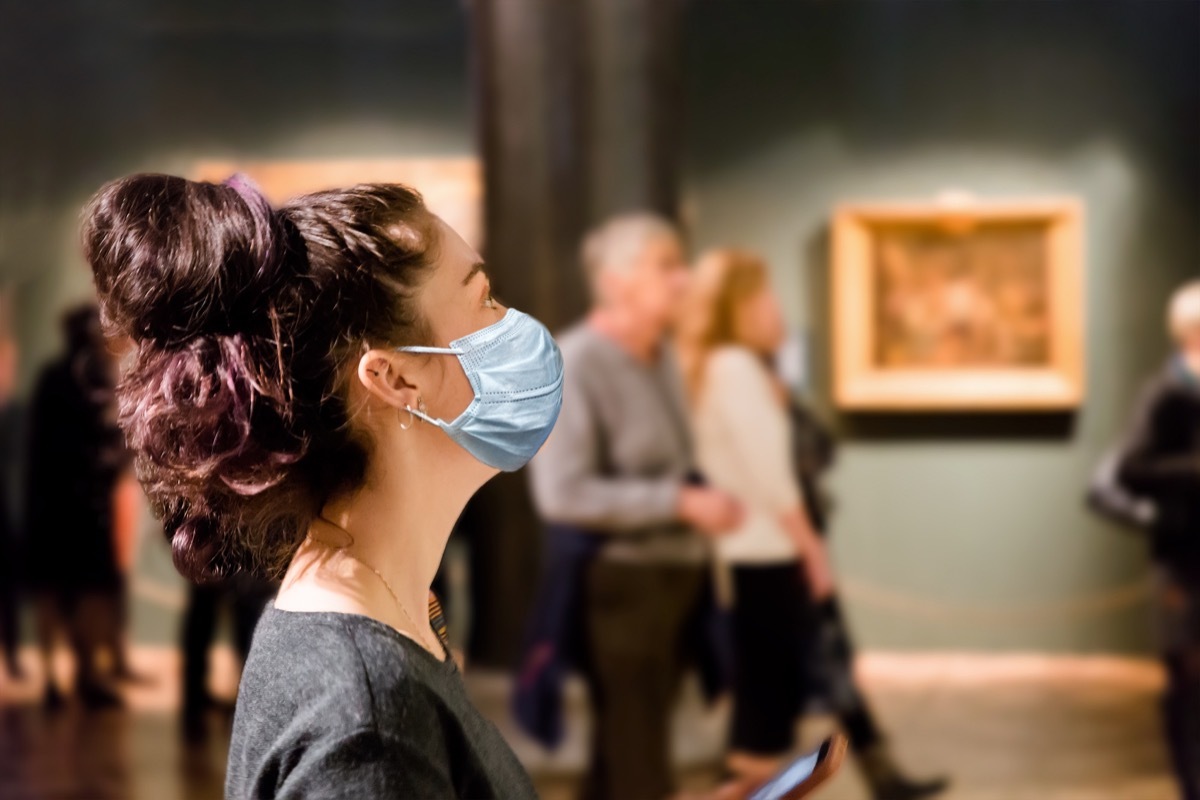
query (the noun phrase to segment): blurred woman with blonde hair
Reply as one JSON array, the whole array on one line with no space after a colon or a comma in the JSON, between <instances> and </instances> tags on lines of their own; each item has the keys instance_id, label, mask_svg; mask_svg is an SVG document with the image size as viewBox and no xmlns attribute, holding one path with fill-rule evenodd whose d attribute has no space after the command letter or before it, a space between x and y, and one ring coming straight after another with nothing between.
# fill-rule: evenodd
<instances>
[{"instance_id":1,"label":"blurred woman with blonde hair","mask_svg":"<svg viewBox=\"0 0 1200 800\"><path fill-rule=\"evenodd\" d=\"M706 253L697 267L686 309L679 321L680 350L692 408L698 466L713 485L734 495L745 507L741 526L715 542L719 579L731 604L734 653L733 710L727 767L740 777L759 781L775 772L792 746L797 718L812 695L809 662L818 661L834 690L831 699L877 800L912 800L941 792L945 782L916 783L905 778L895 765L854 682L850 664L851 650L836 602L832 572L821 532L822 518L793 447L799 442L798 409L774 367L774 357L786 338L782 309L770 285L767 265L756 254L724 248ZM817 640L833 642L834 647L817 646Z\"/></svg>"}]
</instances>

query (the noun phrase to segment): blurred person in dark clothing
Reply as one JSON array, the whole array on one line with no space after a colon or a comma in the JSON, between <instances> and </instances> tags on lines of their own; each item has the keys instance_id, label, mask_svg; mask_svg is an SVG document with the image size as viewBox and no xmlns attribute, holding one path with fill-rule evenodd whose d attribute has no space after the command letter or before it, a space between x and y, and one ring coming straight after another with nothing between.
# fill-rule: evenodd
<instances>
[{"instance_id":1,"label":"blurred person in dark clothing","mask_svg":"<svg viewBox=\"0 0 1200 800\"><path fill-rule=\"evenodd\" d=\"M140 540L140 523L145 503L145 498L130 465L121 471L113 491L113 538L119 579L108 599L112 609L111 616L113 623L106 628L109 637L105 646L112 660L112 675L119 681L136 684L151 684L155 681L147 675L135 672L129 663L127 633L129 628L130 594L131 576L135 566L137 550Z\"/></svg>"},{"instance_id":2,"label":"blurred person in dark clothing","mask_svg":"<svg viewBox=\"0 0 1200 800\"><path fill-rule=\"evenodd\" d=\"M582 255L594 295L590 315L559 337L565 368L563 407L556 430L532 464L531 480L536 507L550 525L574 528L602 537L603 544L583 572L584 673L595 718L590 764L583 795L591 800L661 800L675 790L670 760L669 720L685 659L685 630L702 600L708 572L708 538L728 531L740 521L740 506L727 493L688 482L694 463L681 378L666 336L688 282L688 270L678 232L668 222L650 214L633 214L612 219L586 237Z\"/></svg>"},{"instance_id":3,"label":"blurred person in dark clothing","mask_svg":"<svg viewBox=\"0 0 1200 800\"><path fill-rule=\"evenodd\" d=\"M9 502L12 477L17 448L13 398L18 360L18 350L10 329L8 296L0 292L0 635L2 639L4 663L10 678L21 679L23 673L18 657L19 635L19 547L15 527L14 514Z\"/></svg>"},{"instance_id":4,"label":"blurred person in dark clothing","mask_svg":"<svg viewBox=\"0 0 1200 800\"><path fill-rule=\"evenodd\" d=\"M115 360L104 343L97 309L90 305L69 311L64 318L66 353L43 370L32 397L28 448L26 521L27 576L35 601L39 642L46 674L45 700L48 707L60 705L63 697L53 672L53 651L58 638L68 637L76 660L78 692L85 703L96 708L120 703L113 685L113 670L102 670L99 655L118 641L120 624L118 597L122 583L114 532L116 488L129 463L117 423L114 396ZM120 662L120 653L112 652L113 662Z\"/></svg>"},{"instance_id":5,"label":"blurred person in dark clothing","mask_svg":"<svg viewBox=\"0 0 1200 800\"><path fill-rule=\"evenodd\" d=\"M277 588L276 583L244 574L220 582L190 585L181 631L183 662L182 726L185 737L194 742L202 740L207 734L207 712L215 708L232 713L233 708L213 697L208 688L210 649L215 637L219 613L225 607L231 615L234 649L242 665L249 654L253 633L258 621Z\"/></svg>"},{"instance_id":6,"label":"blurred person in dark clothing","mask_svg":"<svg viewBox=\"0 0 1200 800\"><path fill-rule=\"evenodd\" d=\"M1155 563L1161 653L1166 666L1167 686L1163 704L1165 725L1170 751L1186 800L1200 800L1200 280L1182 286L1174 295L1169 307L1169 328L1178 348L1158 374L1151 378L1142 395L1118 464L1118 479L1129 490L1152 501L1157 511L1152 526L1152 552Z\"/></svg>"},{"instance_id":7,"label":"blurred person in dark clothing","mask_svg":"<svg viewBox=\"0 0 1200 800\"><path fill-rule=\"evenodd\" d=\"M735 250L715 250L705 255L698 265L680 333L681 352L692 406L699 466L714 485L731 492L747 509L741 526L715 543L719 568L731 596L734 649L734 707L727 764L731 771L752 782L769 779L782 766L793 746L796 721L820 685L849 739L876 800L913 800L942 792L945 781L914 782L901 774L853 677L852 651L836 598L834 580L823 539L826 509L816 478L832 459L832 440L800 411L774 367L774 358L786 339L782 308L771 289L767 265L757 254Z\"/></svg>"}]
</instances>

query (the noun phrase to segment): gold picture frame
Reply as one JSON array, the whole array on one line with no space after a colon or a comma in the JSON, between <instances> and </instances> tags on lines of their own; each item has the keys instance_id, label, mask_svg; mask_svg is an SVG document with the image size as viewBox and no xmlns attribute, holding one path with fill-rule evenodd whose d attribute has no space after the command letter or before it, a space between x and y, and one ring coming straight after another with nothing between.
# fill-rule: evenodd
<instances>
[{"instance_id":1,"label":"gold picture frame","mask_svg":"<svg viewBox=\"0 0 1200 800\"><path fill-rule=\"evenodd\" d=\"M1084 395L1084 358L1082 205L1071 197L983 203L978 201L845 204L835 210L832 226L833 354L835 404L846 411L1068 411L1081 405Z\"/></svg>"}]
</instances>

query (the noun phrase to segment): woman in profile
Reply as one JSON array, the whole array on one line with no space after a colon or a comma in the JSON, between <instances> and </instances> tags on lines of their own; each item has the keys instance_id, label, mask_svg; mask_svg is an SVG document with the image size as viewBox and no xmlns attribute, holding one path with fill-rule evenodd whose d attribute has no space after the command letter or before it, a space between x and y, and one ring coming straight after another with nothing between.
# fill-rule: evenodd
<instances>
[{"instance_id":1,"label":"woman in profile","mask_svg":"<svg viewBox=\"0 0 1200 800\"><path fill-rule=\"evenodd\" d=\"M547 330L530 317L497 304L477 254L409 189L398 185L365 185L304 196L277 210L242 176L218 185L159 175L137 175L103 186L85 212L84 240L109 334L130 337L136 347L119 387L120 421L136 459L137 471L171 542L175 565L189 579L215 579L246 571L282 576L281 592L259 622L238 695L225 792L227 798L533 798L530 779L496 729L475 710L428 610L429 589L453 523L469 497L497 471L520 468L545 441L559 413L562 360Z\"/></svg>"},{"instance_id":2,"label":"woman in profile","mask_svg":"<svg viewBox=\"0 0 1200 800\"><path fill-rule=\"evenodd\" d=\"M716 541L718 567L732 596L732 621L735 663L734 700L727 764L731 771L753 783L774 774L792 748L796 721L813 692L809 664L815 658L837 687L831 699L876 800L914 800L940 793L943 781L920 783L906 779L895 765L852 676L849 647L836 601L833 578L821 531L823 517L794 450L801 416L792 413L790 396L772 364L786 334L780 304L771 289L766 264L754 254L734 250L716 250L701 258L681 328L681 350L693 412L698 466L714 485L735 495L746 511L739 529ZM818 637L834 646L818 647Z\"/></svg>"}]
</instances>

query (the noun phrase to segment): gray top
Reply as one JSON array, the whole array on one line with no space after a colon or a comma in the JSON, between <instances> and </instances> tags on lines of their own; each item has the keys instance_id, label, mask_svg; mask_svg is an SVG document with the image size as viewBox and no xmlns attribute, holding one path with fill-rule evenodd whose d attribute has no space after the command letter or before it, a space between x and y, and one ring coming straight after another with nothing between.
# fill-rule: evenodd
<instances>
[{"instance_id":1,"label":"gray top","mask_svg":"<svg viewBox=\"0 0 1200 800\"><path fill-rule=\"evenodd\" d=\"M379 621L355 614L283 611L270 607L259 622L241 682L230 748L225 790L226 800L325 798L505 798L536 798L529 777L495 727L481 716L467 697L461 676L451 660L442 662L414 642Z\"/></svg>"},{"instance_id":2,"label":"gray top","mask_svg":"<svg viewBox=\"0 0 1200 800\"><path fill-rule=\"evenodd\" d=\"M680 372L671 350L664 344L660 358L653 365L639 361L607 337L582 322L559 336L565 372L562 412L550 439L531 463L531 485L536 506L545 520L614 535L601 551L603 558L649 562L701 562L707 555L705 541L676 520L677 495L694 463Z\"/></svg>"}]
</instances>

